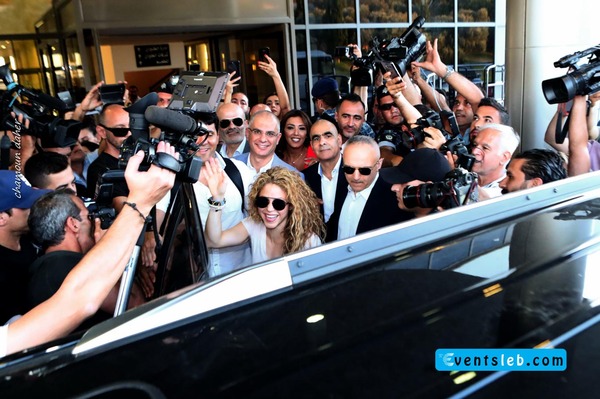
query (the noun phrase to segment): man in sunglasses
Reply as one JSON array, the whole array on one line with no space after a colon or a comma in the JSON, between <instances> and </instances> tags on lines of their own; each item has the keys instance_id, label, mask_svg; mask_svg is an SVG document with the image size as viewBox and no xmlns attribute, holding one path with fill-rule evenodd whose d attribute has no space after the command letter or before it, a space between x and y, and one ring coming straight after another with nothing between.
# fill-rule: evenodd
<instances>
[{"instance_id":1,"label":"man in sunglasses","mask_svg":"<svg viewBox=\"0 0 600 399\"><path fill-rule=\"evenodd\" d=\"M357 135L347 141L343 154L343 165L342 169L348 183L348 191L342 206L334 211L327 225L327 231L326 242L347 238L365 232L411 219L414 215L399 209L395 193L391 191L391 185L379 177L379 173L382 163L379 147L374 139L364 136Z\"/></svg>"},{"instance_id":2,"label":"man in sunglasses","mask_svg":"<svg viewBox=\"0 0 600 399\"><path fill-rule=\"evenodd\" d=\"M110 104L103 107L99 117L99 124L96 126L97 136L105 143L104 150L90 166L88 170L87 193L89 198L94 198L97 182L100 176L107 171L119 169L118 164L118 160L122 143L132 134L129 130L129 113L124 109L123 105L117 104ZM114 198L113 202L120 211L124 198L119 198L128 196L127 184L124 183L114 184L113 193Z\"/></svg>"},{"instance_id":3,"label":"man in sunglasses","mask_svg":"<svg viewBox=\"0 0 600 399\"><path fill-rule=\"evenodd\" d=\"M217 110L217 117L219 121L219 133L222 143L216 150L225 158L232 158L250 151L249 143L246 139L246 130L247 124L244 110L238 105L234 103L224 103Z\"/></svg>"}]
</instances>

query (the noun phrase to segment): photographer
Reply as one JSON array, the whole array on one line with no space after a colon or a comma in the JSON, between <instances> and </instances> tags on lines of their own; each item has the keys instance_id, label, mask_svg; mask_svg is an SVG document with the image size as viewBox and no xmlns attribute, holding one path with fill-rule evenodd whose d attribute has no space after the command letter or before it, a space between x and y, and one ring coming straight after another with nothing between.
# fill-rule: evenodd
<instances>
[{"instance_id":1,"label":"photographer","mask_svg":"<svg viewBox=\"0 0 600 399\"><path fill-rule=\"evenodd\" d=\"M586 96L575 96L567 119L569 125L562 128L564 135L568 135L562 143L557 143L557 129L561 131L561 126L557 126L559 115L563 115L566 111L566 103L558 104L558 108L556 113L551 120L547 128L545 135L545 142L557 150L567 155L569 160L568 165L568 172L569 176L574 176L592 171L600 170L600 143L590 137L590 124L589 115L586 116L586 112L593 114L593 105L587 110ZM598 102L599 92L589 96Z\"/></svg>"},{"instance_id":2,"label":"photographer","mask_svg":"<svg viewBox=\"0 0 600 399\"><path fill-rule=\"evenodd\" d=\"M0 356L22 350L66 335L87 318L95 313L121 275L142 230L151 209L166 193L173 186L175 174L167 170L153 165L146 173L137 170L145 156L140 152L130 158L124 175L130 189L127 205L123 209L100 242L92 248L69 274L56 294L9 325L0 327ZM175 156L175 151L169 144L161 142L156 150Z\"/></svg>"},{"instance_id":3,"label":"photographer","mask_svg":"<svg viewBox=\"0 0 600 399\"><path fill-rule=\"evenodd\" d=\"M427 55L425 61L412 63L416 66L423 68L432 72L447 82L457 93L452 110L456 115L461 135L465 144L469 144L469 129L473 119L473 113L477 108L479 103L484 96L481 90L472 82L442 62L438 50L438 39L435 39L433 45L428 40L426 50Z\"/></svg>"},{"instance_id":4,"label":"photographer","mask_svg":"<svg viewBox=\"0 0 600 399\"><path fill-rule=\"evenodd\" d=\"M417 218L431 213L434 208L425 208L408 206L404 202L403 198L404 190L407 186L418 186L427 182L441 182L451 170L450 166L445 158L439 151L427 148L420 148L408 154L398 166L391 168L386 168L381 170L381 177L393 186L391 190L396 193L399 208L406 211L414 213Z\"/></svg>"}]
</instances>

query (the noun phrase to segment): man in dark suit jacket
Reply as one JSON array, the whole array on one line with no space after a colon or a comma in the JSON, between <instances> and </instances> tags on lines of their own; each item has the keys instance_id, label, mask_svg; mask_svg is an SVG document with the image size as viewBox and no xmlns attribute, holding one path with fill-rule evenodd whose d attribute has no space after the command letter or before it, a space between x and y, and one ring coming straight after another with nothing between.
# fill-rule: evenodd
<instances>
[{"instance_id":1,"label":"man in dark suit jacket","mask_svg":"<svg viewBox=\"0 0 600 399\"><path fill-rule=\"evenodd\" d=\"M347 194L347 182L342 172L341 151L342 139L333 123L324 119L315 122L312 126L310 132L310 140L312 148L320 162L310 166L304 170L305 178L306 182L316 195L322 201L321 212L326 223L335 209L340 209Z\"/></svg>"},{"instance_id":2,"label":"man in dark suit jacket","mask_svg":"<svg viewBox=\"0 0 600 399\"><path fill-rule=\"evenodd\" d=\"M390 190L392 185L378 177L382 162L378 145L372 138L357 135L347 141L343 156L343 170L348 183L348 191L342 206L334 211L327 225L327 242L350 237L361 233L412 219L414 214L399 209L396 194Z\"/></svg>"}]
</instances>

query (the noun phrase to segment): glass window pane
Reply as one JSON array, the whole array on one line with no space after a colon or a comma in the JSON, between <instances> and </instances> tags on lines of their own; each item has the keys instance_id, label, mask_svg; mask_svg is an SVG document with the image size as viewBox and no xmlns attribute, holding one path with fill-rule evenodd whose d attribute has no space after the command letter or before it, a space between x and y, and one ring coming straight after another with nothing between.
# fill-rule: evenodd
<instances>
[{"instance_id":1,"label":"glass window pane","mask_svg":"<svg viewBox=\"0 0 600 399\"><path fill-rule=\"evenodd\" d=\"M295 24L306 24L305 20L304 9L305 0L294 0L293 4L294 16Z\"/></svg>"},{"instance_id":2,"label":"glass window pane","mask_svg":"<svg viewBox=\"0 0 600 399\"><path fill-rule=\"evenodd\" d=\"M454 22L454 1L452 0L427 1L423 0L414 0L412 4L413 8L413 21L417 16L421 16L425 18L426 22Z\"/></svg>"},{"instance_id":3,"label":"glass window pane","mask_svg":"<svg viewBox=\"0 0 600 399\"><path fill-rule=\"evenodd\" d=\"M485 77L485 68L494 63L494 29L489 27L479 27L475 28L459 28L458 47L458 54L459 72L475 83L481 85Z\"/></svg>"},{"instance_id":4,"label":"glass window pane","mask_svg":"<svg viewBox=\"0 0 600 399\"><path fill-rule=\"evenodd\" d=\"M433 43L434 39L438 38L438 51L440 55L441 60L447 65L454 65L454 29L440 28L431 28L429 29L422 29L422 32L426 35L427 39Z\"/></svg>"},{"instance_id":5,"label":"glass window pane","mask_svg":"<svg viewBox=\"0 0 600 399\"><path fill-rule=\"evenodd\" d=\"M332 23L356 23L355 0L309 0L309 23L316 23L327 24Z\"/></svg>"},{"instance_id":6,"label":"glass window pane","mask_svg":"<svg viewBox=\"0 0 600 399\"><path fill-rule=\"evenodd\" d=\"M495 0L458 0L458 21L463 22L487 22L495 20Z\"/></svg>"},{"instance_id":7,"label":"glass window pane","mask_svg":"<svg viewBox=\"0 0 600 399\"><path fill-rule=\"evenodd\" d=\"M364 23L387 22L408 22L408 0L403 1L385 0L364 0L360 2L360 21Z\"/></svg>"}]
</instances>

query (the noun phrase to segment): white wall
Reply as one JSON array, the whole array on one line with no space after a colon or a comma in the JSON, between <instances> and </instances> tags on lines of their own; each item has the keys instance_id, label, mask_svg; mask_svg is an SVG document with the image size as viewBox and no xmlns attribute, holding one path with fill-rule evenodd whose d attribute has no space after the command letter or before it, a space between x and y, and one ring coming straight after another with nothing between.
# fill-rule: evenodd
<instances>
[{"instance_id":1,"label":"white wall","mask_svg":"<svg viewBox=\"0 0 600 399\"><path fill-rule=\"evenodd\" d=\"M513 127L522 135L522 149L545 147L544 136L546 128L556 109L556 105L549 105L543 96L541 85L543 80L564 75L567 70L554 68L553 63L563 56L599 44L598 17L600 13L600 1L576 0L507 0L506 72L507 70L506 104L511 115Z\"/></svg>"},{"instance_id":2,"label":"white wall","mask_svg":"<svg viewBox=\"0 0 600 399\"><path fill-rule=\"evenodd\" d=\"M140 72L160 69L175 68L179 68L186 69L186 60L183 42L172 42L167 44L169 44L171 64L154 67L149 67L137 68L134 49L135 44L125 45L102 46L102 51L104 74L106 83L114 83L120 80L124 80L124 72L138 71ZM166 44L162 42L154 44ZM144 45L149 44L145 41Z\"/></svg>"}]
</instances>

